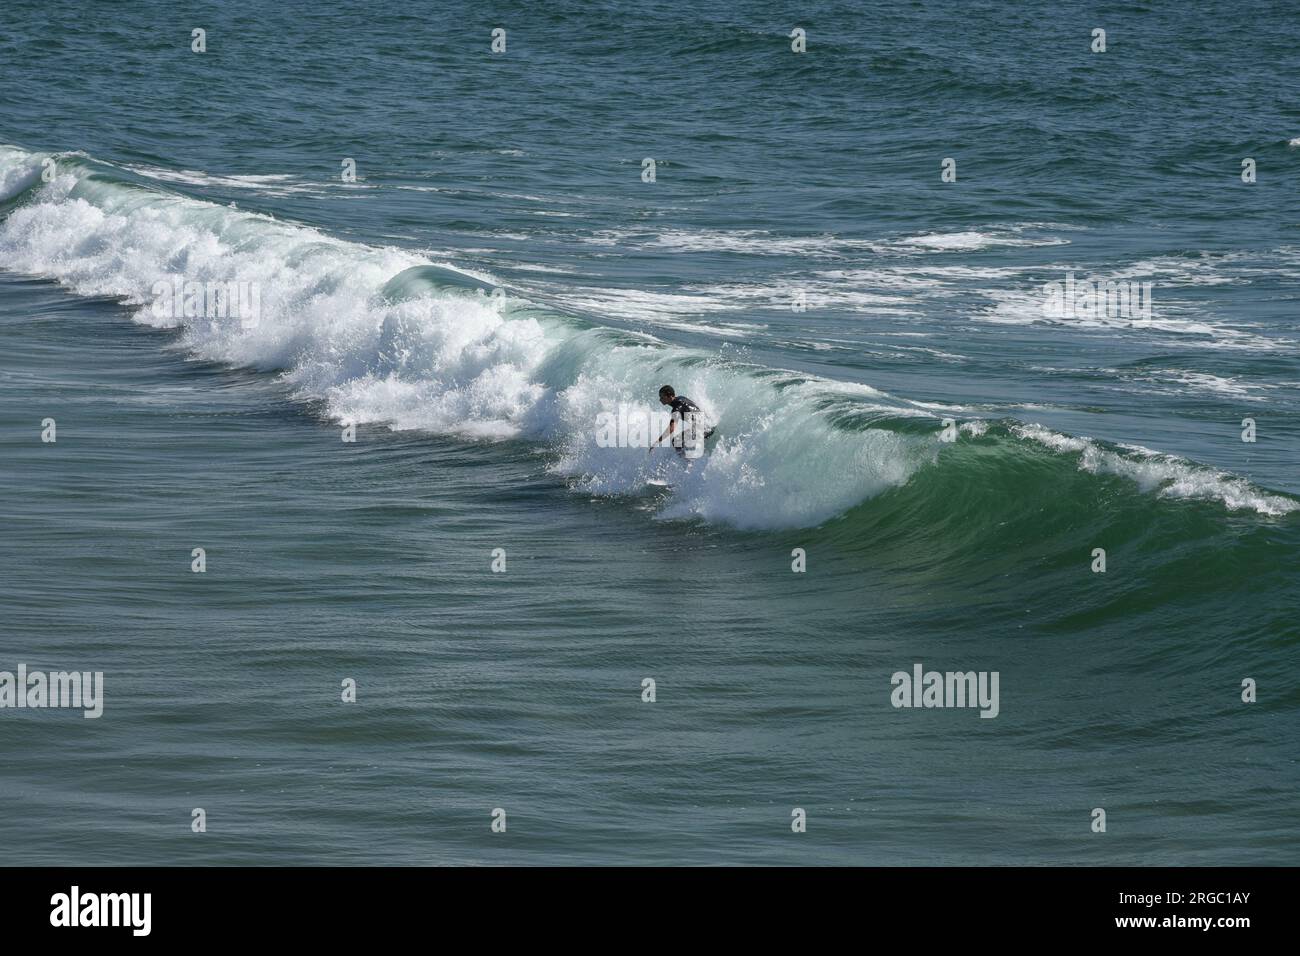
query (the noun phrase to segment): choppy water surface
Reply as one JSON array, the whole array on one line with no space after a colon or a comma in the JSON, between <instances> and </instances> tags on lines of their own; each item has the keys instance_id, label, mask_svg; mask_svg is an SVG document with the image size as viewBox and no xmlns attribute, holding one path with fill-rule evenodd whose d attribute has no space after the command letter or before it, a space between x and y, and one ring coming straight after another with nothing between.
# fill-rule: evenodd
<instances>
[{"instance_id":1,"label":"choppy water surface","mask_svg":"<svg viewBox=\"0 0 1300 956\"><path fill-rule=\"evenodd\" d=\"M1300 22L1285 3L1226 18L1217 4L814 4L795 13L765 4L444 5L411 14L369 7L134 4L106 14L17 0L0 31L0 235L1 669L103 671L105 712L0 709L0 830L10 863L1296 863L1297 586L1300 582L1299 106L1292 98ZM716 446L689 470L667 451L600 447L595 421L621 406L648 411L668 381L720 423ZM999 672L999 711L891 707L891 674L924 669ZM258 291L258 322L157 310L158 282L241 283ZM1151 284L1148 315L1044 312L1044 285L1069 281ZM807 810L807 833L790 832L792 808ZM1094 27L1107 29L1107 52L1090 53ZM190 832L194 807L207 810L208 832ZM791 52L792 28L807 30L807 53ZM492 28L507 29L507 51L491 53Z\"/></svg>"}]
</instances>

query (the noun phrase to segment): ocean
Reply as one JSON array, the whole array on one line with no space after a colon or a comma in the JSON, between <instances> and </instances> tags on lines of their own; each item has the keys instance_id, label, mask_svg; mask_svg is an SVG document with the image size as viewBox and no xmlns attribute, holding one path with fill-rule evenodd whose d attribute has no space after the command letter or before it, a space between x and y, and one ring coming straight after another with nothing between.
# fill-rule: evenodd
<instances>
[{"instance_id":1,"label":"ocean","mask_svg":"<svg viewBox=\"0 0 1300 956\"><path fill-rule=\"evenodd\" d=\"M1300 17L1294 4L962 2L408 4L7 2L0 35L0 838L6 865L308 864L539 865L1294 865L1299 861L1300 626ZM697 458L649 448L664 383L696 402L718 431ZM102 674L101 714L32 697L23 672Z\"/></svg>"}]
</instances>

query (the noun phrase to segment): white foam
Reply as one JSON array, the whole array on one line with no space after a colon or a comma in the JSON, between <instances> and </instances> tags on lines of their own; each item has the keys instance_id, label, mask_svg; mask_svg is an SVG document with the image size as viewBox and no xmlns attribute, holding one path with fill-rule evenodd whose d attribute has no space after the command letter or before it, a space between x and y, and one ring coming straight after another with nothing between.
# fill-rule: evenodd
<instances>
[{"instance_id":1,"label":"white foam","mask_svg":"<svg viewBox=\"0 0 1300 956\"><path fill-rule=\"evenodd\" d=\"M1269 494L1256 488L1243 478L1195 464L1184 459L1137 445L1123 445L1122 452L1103 447L1089 439L1062 435L1036 423L1012 427L1014 434L1060 453L1079 455L1078 468L1093 474L1112 474L1134 481L1142 491L1168 498L1215 500L1231 511L1248 510L1264 515L1279 516L1297 510L1300 503L1282 496Z\"/></svg>"},{"instance_id":2,"label":"white foam","mask_svg":"<svg viewBox=\"0 0 1300 956\"><path fill-rule=\"evenodd\" d=\"M1139 377L1138 381L1165 381L1184 386L1186 390L1213 393L1253 401L1263 401L1264 397L1253 393L1257 391L1275 389L1278 385L1259 383L1249 383L1235 377L1218 376L1208 373L1177 369L1172 369L1161 373L1157 376Z\"/></svg>"},{"instance_id":3,"label":"white foam","mask_svg":"<svg viewBox=\"0 0 1300 956\"><path fill-rule=\"evenodd\" d=\"M664 516L702 518L751 527L804 526L824 521L884 488L902 481L927 457L930 443L866 426L871 416L889 413L890 403L868 386L796 377L778 380L663 344L650 337L587 328L508 299L504 306L451 285L396 302L385 291L392 279L410 268L437 266L423 255L338 240L315 230L215 204L63 173L0 223L0 261L10 268L54 278L80 294L121 297L141 324L177 330L182 345L197 358L278 372L299 398L316 400L334 420L484 438L531 437L556 450L555 471L573 476L580 488L622 495L641 487L650 469L681 467L671 449L650 458L644 449L609 449L596 446L596 412L622 401L643 401L667 381L723 418L725 434L717 454L685 475L667 501ZM174 277L195 281L254 282L261 288L261 321L247 328L238 319L155 315L154 284ZM0 156L0 182L26 181L39 158L24 154ZM864 425L848 432L829 419L848 415ZM460 273L491 284L491 274L461 268ZM657 303L629 294L640 310Z\"/></svg>"},{"instance_id":4,"label":"white foam","mask_svg":"<svg viewBox=\"0 0 1300 956\"><path fill-rule=\"evenodd\" d=\"M41 179L42 161L48 154L31 154L6 146L0 146L0 201L5 201L36 184Z\"/></svg>"},{"instance_id":5,"label":"white foam","mask_svg":"<svg viewBox=\"0 0 1300 956\"><path fill-rule=\"evenodd\" d=\"M1037 238L993 232L966 231L951 233L929 233L898 240L898 244L940 251L961 250L977 250L995 247L1026 247L1068 244L1069 240L1061 238Z\"/></svg>"},{"instance_id":6,"label":"white foam","mask_svg":"<svg viewBox=\"0 0 1300 956\"><path fill-rule=\"evenodd\" d=\"M1111 316L1102 313L1067 315L1050 312L1044 308L1047 298L1041 288L1012 290L987 290L983 294L993 302L991 306L975 314L976 320L990 324L1028 326L1043 324L1088 331L1101 330L1132 336L1149 336L1157 332L1176 337L1165 341L1183 346L1221 350L1269 351L1295 347L1293 343L1212 320L1184 303L1172 300L1156 286L1150 318Z\"/></svg>"},{"instance_id":7,"label":"white foam","mask_svg":"<svg viewBox=\"0 0 1300 956\"><path fill-rule=\"evenodd\" d=\"M659 468L677 472L662 514L761 528L813 526L908 478L939 453L934 435L915 435L873 426L883 418L929 414L866 385L736 365L698 351L668 346L649 336L590 328L510 299L502 305L455 282L433 283L415 297L393 301L389 282L405 271L437 268L427 255L339 240L312 229L228 207L82 175L75 167L63 172L0 222L0 262L10 269L48 276L85 295L120 297L141 324L176 329L181 344L198 358L278 372L298 397L317 401L337 421L494 439L525 435L554 450L554 471L572 477L577 488L604 494L632 494ZM597 414L623 403L642 403L667 381L722 421L716 449L688 471L669 449L648 456L644 448L600 448L596 442ZM1266 514L1292 509L1292 502L1255 492L1245 481L1162 459L1124 457L1081 440L1032 430L1030 436L1081 456L1081 467L1160 475L1161 495L1219 498L1230 508L1253 506ZM158 316L152 310L155 283L175 277L201 282L254 282L261 288L261 321L246 328L237 318ZM0 148L0 189L30 188L42 156ZM642 311L675 312L683 303L629 293L622 298ZM491 274L461 268L460 274L493 285ZM963 425L969 434L983 434L982 422Z\"/></svg>"},{"instance_id":8,"label":"white foam","mask_svg":"<svg viewBox=\"0 0 1300 956\"><path fill-rule=\"evenodd\" d=\"M1154 257L1138 261L1124 268L1114 270L1104 278L1116 279L1140 279L1155 281L1158 289L1161 283L1183 286L1205 285L1214 286L1244 283L1250 281L1246 275L1224 271L1226 267L1249 266L1255 260L1243 254L1204 255L1196 258L1168 256Z\"/></svg>"},{"instance_id":9,"label":"white foam","mask_svg":"<svg viewBox=\"0 0 1300 956\"><path fill-rule=\"evenodd\" d=\"M788 255L822 257L839 257L850 251L871 251L880 247L878 242L829 236L781 236L762 230L668 230L658 233L639 232L631 230L601 230L583 240L600 245L627 245L645 248L657 248L680 252L735 253L754 255Z\"/></svg>"},{"instance_id":10,"label":"white foam","mask_svg":"<svg viewBox=\"0 0 1300 956\"><path fill-rule=\"evenodd\" d=\"M580 288L563 297L568 304L595 313L631 319L704 314L731 310L734 306L713 296L678 293L651 292L647 290L614 288Z\"/></svg>"},{"instance_id":11,"label":"white foam","mask_svg":"<svg viewBox=\"0 0 1300 956\"><path fill-rule=\"evenodd\" d=\"M609 449L597 447L590 424L601 411L614 412L621 402L635 407L663 376L647 369L644 349L617 350L608 354L600 369L584 375L559 395L553 409L565 421L563 455L553 468L557 473L579 476L582 490L603 494L629 493L655 474L670 477L674 492L660 516L667 518L701 518L747 528L806 526L821 523L884 489L903 483L923 463L933 459L933 443L877 429L848 432L836 428L813 407L825 405L827 382L804 382L785 386L777 398L768 382L746 377L720 376L708 369L685 370L672 376L679 393L689 395L710 418L722 418L722 433L712 451L689 468L670 449ZM869 387L837 382L836 392L846 399L838 408L863 410L858 397L879 394Z\"/></svg>"},{"instance_id":12,"label":"white foam","mask_svg":"<svg viewBox=\"0 0 1300 956\"><path fill-rule=\"evenodd\" d=\"M851 254L872 253L904 254L925 251L975 250L993 247L1029 247L1067 244L1070 240L1053 236L1028 236L1023 233L1032 223L980 231L975 230L950 233L928 233L885 240L852 238L827 234L815 236L778 235L766 230L692 230L670 229L658 233L623 229L598 231L584 240L601 245L619 245L687 252L841 258Z\"/></svg>"},{"instance_id":13,"label":"white foam","mask_svg":"<svg viewBox=\"0 0 1300 956\"><path fill-rule=\"evenodd\" d=\"M231 189L252 190L272 195L284 195L307 192L320 192L325 184L297 182L293 176L285 174L265 174L219 175L196 170L176 170L144 164L123 164L122 168L127 169L139 175L159 182L178 183L202 187L211 187Z\"/></svg>"}]
</instances>

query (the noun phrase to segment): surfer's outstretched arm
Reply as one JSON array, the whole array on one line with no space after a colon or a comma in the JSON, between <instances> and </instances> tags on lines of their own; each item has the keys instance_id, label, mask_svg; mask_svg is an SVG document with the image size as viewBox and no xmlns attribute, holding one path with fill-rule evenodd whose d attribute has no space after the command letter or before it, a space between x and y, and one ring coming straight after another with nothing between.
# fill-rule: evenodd
<instances>
[{"instance_id":1,"label":"surfer's outstretched arm","mask_svg":"<svg viewBox=\"0 0 1300 956\"><path fill-rule=\"evenodd\" d=\"M653 451L657 447L662 444L665 439L669 437L674 433L676 424L675 418L669 420L668 427L650 447L648 453Z\"/></svg>"}]
</instances>

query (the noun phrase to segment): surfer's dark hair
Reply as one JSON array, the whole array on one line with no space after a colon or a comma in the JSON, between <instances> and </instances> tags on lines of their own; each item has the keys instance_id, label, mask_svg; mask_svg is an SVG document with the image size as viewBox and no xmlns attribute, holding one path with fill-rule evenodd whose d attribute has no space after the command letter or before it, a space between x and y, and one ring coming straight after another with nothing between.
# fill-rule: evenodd
<instances>
[{"instance_id":1,"label":"surfer's dark hair","mask_svg":"<svg viewBox=\"0 0 1300 956\"><path fill-rule=\"evenodd\" d=\"M659 390L659 395L661 398L665 396L670 398L675 397L675 391L671 385L664 385Z\"/></svg>"}]
</instances>

